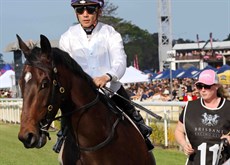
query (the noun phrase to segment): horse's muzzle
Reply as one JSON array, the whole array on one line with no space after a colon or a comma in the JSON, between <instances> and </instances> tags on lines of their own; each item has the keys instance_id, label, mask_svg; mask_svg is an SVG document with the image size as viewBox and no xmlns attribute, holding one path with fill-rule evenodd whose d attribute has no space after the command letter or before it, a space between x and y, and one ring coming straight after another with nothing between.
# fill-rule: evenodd
<instances>
[{"instance_id":1,"label":"horse's muzzle","mask_svg":"<svg viewBox=\"0 0 230 165\"><path fill-rule=\"evenodd\" d=\"M31 132L28 132L24 134L20 134L19 132L18 138L24 145L25 148L41 148L45 145L47 141L46 136L45 134L41 134L37 136L37 135Z\"/></svg>"}]
</instances>

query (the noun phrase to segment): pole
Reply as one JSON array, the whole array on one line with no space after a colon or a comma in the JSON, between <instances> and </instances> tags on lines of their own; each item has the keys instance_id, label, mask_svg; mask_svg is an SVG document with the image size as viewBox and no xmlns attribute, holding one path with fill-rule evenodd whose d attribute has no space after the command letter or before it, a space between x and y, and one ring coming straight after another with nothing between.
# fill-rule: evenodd
<instances>
[{"instance_id":1,"label":"pole","mask_svg":"<svg viewBox=\"0 0 230 165\"><path fill-rule=\"evenodd\" d=\"M167 117L167 111L165 107L164 108L164 133L165 137L164 135L165 139L165 146L167 149L168 145L168 130Z\"/></svg>"},{"instance_id":2,"label":"pole","mask_svg":"<svg viewBox=\"0 0 230 165\"><path fill-rule=\"evenodd\" d=\"M173 97L172 96L172 88L173 90L172 83L172 60L170 60L170 95L171 101Z\"/></svg>"}]
</instances>

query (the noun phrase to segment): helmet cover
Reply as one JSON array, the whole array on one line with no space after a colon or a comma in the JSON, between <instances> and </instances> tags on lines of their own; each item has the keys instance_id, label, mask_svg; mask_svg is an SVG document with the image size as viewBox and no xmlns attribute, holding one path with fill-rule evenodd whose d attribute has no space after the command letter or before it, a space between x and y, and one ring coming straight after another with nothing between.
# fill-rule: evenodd
<instances>
[{"instance_id":1,"label":"helmet cover","mask_svg":"<svg viewBox=\"0 0 230 165\"><path fill-rule=\"evenodd\" d=\"M96 3L98 3L100 7L103 7L104 5L104 0L71 0L71 5L73 6L77 5L86 4L91 2Z\"/></svg>"}]
</instances>

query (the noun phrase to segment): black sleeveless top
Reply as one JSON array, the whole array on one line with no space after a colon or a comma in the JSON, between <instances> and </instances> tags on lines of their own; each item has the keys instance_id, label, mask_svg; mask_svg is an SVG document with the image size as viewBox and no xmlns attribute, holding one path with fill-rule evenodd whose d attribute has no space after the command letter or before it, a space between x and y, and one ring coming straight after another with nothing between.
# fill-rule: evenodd
<instances>
[{"instance_id":1,"label":"black sleeveless top","mask_svg":"<svg viewBox=\"0 0 230 165\"><path fill-rule=\"evenodd\" d=\"M220 138L223 134L227 134L230 130L230 101L223 99L222 103L216 108L211 109L205 106L201 98L193 101L189 101L180 117L183 121L185 128L186 135L192 146L195 151L195 153L190 156L187 161L187 165L212 165L216 160L220 142L221 142Z\"/></svg>"}]
</instances>

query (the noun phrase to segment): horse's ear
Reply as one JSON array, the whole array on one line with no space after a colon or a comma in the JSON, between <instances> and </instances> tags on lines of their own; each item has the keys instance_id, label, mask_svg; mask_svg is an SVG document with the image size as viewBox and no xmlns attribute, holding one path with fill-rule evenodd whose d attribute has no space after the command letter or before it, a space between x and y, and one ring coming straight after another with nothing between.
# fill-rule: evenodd
<instances>
[{"instance_id":1,"label":"horse's ear","mask_svg":"<svg viewBox=\"0 0 230 165\"><path fill-rule=\"evenodd\" d=\"M47 54L51 53L51 45L47 37L43 35L40 35L40 47L41 45L42 52Z\"/></svg>"},{"instance_id":2,"label":"horse's ear","mask_svg":"<svg viewBox=\"0 0 230 165\"><path fill-rule=\"evenodd\" d=\"M25 58L29 55L30 51L29 47L25 44L25 42L21 39L19 35L16 34L16 36L18 40L19 48L21 49L24 54Z\"/></svg>"}]
</instances>

